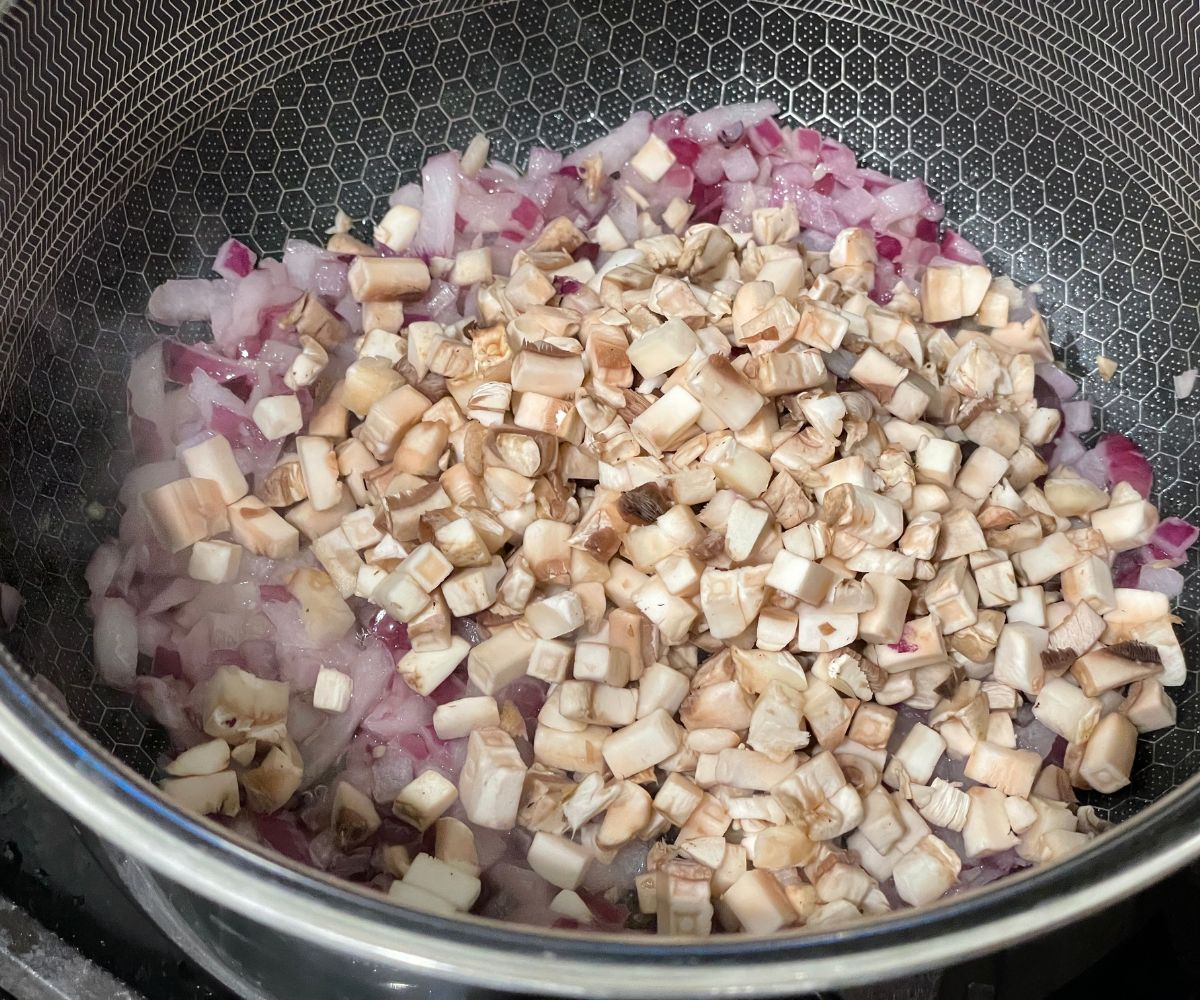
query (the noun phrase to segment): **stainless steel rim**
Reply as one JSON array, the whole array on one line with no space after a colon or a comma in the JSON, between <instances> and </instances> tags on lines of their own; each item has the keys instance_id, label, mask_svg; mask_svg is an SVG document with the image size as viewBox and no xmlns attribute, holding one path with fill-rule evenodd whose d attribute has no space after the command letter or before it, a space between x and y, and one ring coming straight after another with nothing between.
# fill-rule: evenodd
<instances>
[{"instance_id":1,"label":"stainless steel rim","mask_svg":"<svg viewBox=\"0 0 1200 1000\"><path fill-rule=\"evenodd\" d=\"M660 940L525 931L476 918L451 921L392 908L384 901L270 858L175 810L138 777L107 760L72 726L64 725L30 685L5 651L0 674L0 753L59 806L162 876L218 904L287 934L394 970L399 986L405 974L449 979L492 988L549 992L567 996L723 996L780 994L886 980L999 948L1080 918L1155 882L1200 855L1200 776L1097 840L1092 848L1061 863L1007 880L1000 886L976 890L924 911L908 911L842 932L666 945ZM1080 877L1080 871L1102 864L1110 875L1096 884ZM249 875L255 876L253 894L245 891Z\"/></svg>"}]
</instances>

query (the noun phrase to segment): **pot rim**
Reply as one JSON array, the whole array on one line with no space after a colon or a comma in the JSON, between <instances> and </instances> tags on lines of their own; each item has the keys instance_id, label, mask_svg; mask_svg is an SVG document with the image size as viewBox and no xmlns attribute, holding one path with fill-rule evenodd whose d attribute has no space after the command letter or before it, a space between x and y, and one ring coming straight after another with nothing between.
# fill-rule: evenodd
<instances>
[{"instance_id":1,"label":"pot rim","mask_svg":"<svg viewBox=\"0 0 1200 1000\"><path fill-rule=\"evenodd\" d=\"M1200 774L1193 777L1133 817L1113 827L1082 852L921 909L905 910L856 925L813 933L715 937L696 942L664 940L653 936L547 931L475 917L445 918L397 907L378 894L358 889L273 855L208 821L186 814L95 743L36 690L8 651L0 646L0 753L45 795L120 850L193 893L312 944L379 963L386 972L446 979L490 988L581 996L714 996L781 994L882 981L949 964L1035 936L1040 930L1067 924L1149 885L1200 855ZM247 875L254 879L254 892L246 892Z\"/></svg>"}]
</instances>

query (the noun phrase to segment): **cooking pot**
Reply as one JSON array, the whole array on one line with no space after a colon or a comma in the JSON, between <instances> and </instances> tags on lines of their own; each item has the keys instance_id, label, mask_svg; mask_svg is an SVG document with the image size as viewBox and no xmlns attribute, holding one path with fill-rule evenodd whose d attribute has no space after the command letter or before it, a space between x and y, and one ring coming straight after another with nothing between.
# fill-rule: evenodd
<instances>
[{"instance_id":1,"label":"cooking pot","mask_svg":"<svg viewBox=\"0 0 1200 1000\"><path fill-rule=\"evenodd\" d=\"M446 996L450 983L563 995L684 997L793 993L886 979L1007 945L1108 906L1200 854L1196 674L1177 690L1179 726L1143 738L1131 787L1096 804L1116 825L1079 855L937 903L833 930L686 942L549 931L413 912L252 847L166 803L144 779L167 744L126 696L93 678L84 566L97 543L117 530L117 488L130 465L124 387L130 359L156 335L143 314L150 288L167 277L203 275L228 234L275 255L289 236L318 240L337 206L355 218L375 218L427 155L488 133L494 158L518 162L532 143L566 149L597 137L636 110L696 109L745 99L774 98L791 123L813 126L852 145L866 166L926 179L956 228L983 250L991 268L1038 287L1057 351L1097 404L1099 426L1130 434L1152 459L1163 513L1194 518L1200 470L1195 399L1176 400L1170 376L1193 366L1200 332L1200 11L1188 4L1078 0L1053 4L960 0L797 0L790 2L521 0L517 2L322 0L96 0L84 5L21 0L0 4L0 455L0 574L27 602L0 652L0 754L99 837L132 895L193 954L246 996L393 996L404 990ZM1192 561L1179 610L1185 652L1197 663L1197 578ZM1101 354L1119 365L1110 382L1095 372Z\"/></svg>"}]
</instances>

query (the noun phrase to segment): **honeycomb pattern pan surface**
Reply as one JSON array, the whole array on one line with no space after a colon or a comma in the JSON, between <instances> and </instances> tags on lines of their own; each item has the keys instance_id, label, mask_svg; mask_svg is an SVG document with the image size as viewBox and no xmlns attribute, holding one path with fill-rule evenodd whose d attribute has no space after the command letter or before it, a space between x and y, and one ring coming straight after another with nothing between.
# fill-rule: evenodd
<instances>
[{"instance_id":1,"label":"honeycomb pattern pan surface","mask_svg":"<svg viewBox=\"0 0 1200 1000\"><path fill-rule=\"evenodd\" d=\"M699 109L723 102L772 97L792 123L814 126L851 144L864 163L903 177L922 176L947 206L948 220L980 247L993 269L1039 287L1058 351L1098 405L1099 427L1129 433L1151 457L1163 512L1193 518L1200 500L1199 396L1176 401L1170 376L1196 364L1200 331L1200 127L1196 53L1184 44L1200 18L1195 10L1134 0L1112 14L1100 3L1035 4L957 0L761 3L696 2L439 2L408 6L362 0L333 5L304 0L246 3L104 0L83 6L19 0L0 14L0 166L0 463L0 573L28 598L20 628L4 639L19 661L63 691L72 715L99 744L145 774L165 745L127 698L93 681L83 568L96 543L117 530L116 492L128 465L124 381L130 357L156 335L142 314L151 287L168 277L206 274L217 246L231 233L270 255L289 237L318 239L338 206L360 221L381 215L387 197L428 155L486 132L497 158L519 162L533 143L566 149L598 136L636 110ZM1114 819L1126 818L1200 769L1200 704L1194 675L1178 690L1179 726L1143 739L1132 787L1108 801ZM1191 561L1180 612L1187 655L1200 664L1196 630L1200 580ZM1101 353L1118 361L1118 375L1105 383L1093 367Z\"/></svg>"}]
</instances>

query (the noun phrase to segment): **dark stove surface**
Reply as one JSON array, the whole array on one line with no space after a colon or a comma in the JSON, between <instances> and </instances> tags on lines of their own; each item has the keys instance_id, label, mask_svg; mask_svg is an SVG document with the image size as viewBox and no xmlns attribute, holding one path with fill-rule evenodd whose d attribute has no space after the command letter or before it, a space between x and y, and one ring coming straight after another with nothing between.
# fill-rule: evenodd
<instances>
[{"instance_id":1,"label":"dark stove surface","mask_svg":"<svg viewBox=\"0 0 1200 1000\"><path fill-rule=\"evenodd\" d=\"M198 968L132 903L80 837L73 821L0 763L0 897L0 1000L237 1000L236 995ZM914 979L821 995L821 1000L1054 1000L1156 997L1160 1000L1200 997L1200 870L1197 866L1106 912L1069 928L1049 929L1039 941ZM482 1000L484 993L446 988L445 1000L461 997Z\"/></svg>"}]
</instances>

